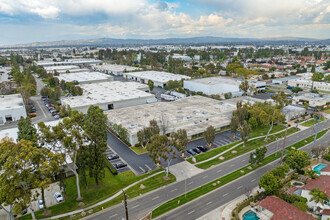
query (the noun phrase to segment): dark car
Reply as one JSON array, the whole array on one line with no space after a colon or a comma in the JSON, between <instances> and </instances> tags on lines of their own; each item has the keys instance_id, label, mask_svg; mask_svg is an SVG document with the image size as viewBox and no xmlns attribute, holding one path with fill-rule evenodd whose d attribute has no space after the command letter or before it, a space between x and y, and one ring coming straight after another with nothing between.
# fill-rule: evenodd
<instances>
[{"instance_id":1,"label":"dark car","mask_svg":"<svg viewBox=\"0 0 330 220\"><path fill-rule=\"evenodd\" d=\"M195 148L191 150L195 151L194 152L198 154L202 152L197 148Z\"/></svg>"},{"instance_id":2,"label":"dark car","mask_svg":"<svg viewBox=\"0 0 330 220\"><path fill-rule=\"evenodd\" d=\"M196 155L196 154L192 149L188 149L187 152L192 155Z\"/></svg>"},{"instance_id":3,"label":"dark car","mask_svg":"<svg viewBox=\"0 0 330 220\"><path fill-rule=\"evenodd\" d=\"M205 146L199 146L197 147L200 151L205 152L208 150Z\"/></svg>"},{"instance_id":4,"label":"dark car","mask_svg":"<svg viewBox=\"0 0 330 220\"><path fill-rule=\"evenodd\" d=\"M112 154L108 156L108 160L112 160L117 159L120 157L116 154Z\"/></svg>"},{"instance_id":5,"label":"dark car","mask_svg":"<svg viewBox=\"0 0 330 220\"><path fill-rule=\"evenodd\" d=\"M116 163L115 166L117 169L122 168L127 166L128 165L122 162L118 162L120 163Z\"/></svg>"}]
</instances>

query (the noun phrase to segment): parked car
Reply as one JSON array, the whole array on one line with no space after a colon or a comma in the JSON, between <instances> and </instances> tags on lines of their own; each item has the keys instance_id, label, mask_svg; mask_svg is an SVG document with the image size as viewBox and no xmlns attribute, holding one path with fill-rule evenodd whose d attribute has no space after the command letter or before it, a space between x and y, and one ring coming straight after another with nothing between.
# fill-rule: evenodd
<instances>
[{"instance_id":1,"label":"parked car","mask_svg":"<svg viewBox=\"0 0 330 220\"><path fill-rule=\"evenodd\" d=\"M108 156L108 160L112 160L117 159L120 157L116 154L112 154Z\"/></svg>"},{"instance_id":2,"label":"parked car","mask_svg":"<svg viewBox=\"0 0 330 220\"><path fill-rule=\"evenodd\" d=\"M199 146L197 147L200 151L205 152L208 150L205 146Z\"/></svg>"},{"instance_id":3,"label":"parked car","mask_svg":"<svg viewBox=\"0 0 330 220\"><path fill-rule=\"evenodd\" d=\"M54 195L55 200L59 203L63 201L64 200L63 197L60 192L56 192Z\"/></svg>"},{"instance_id":4,"label":"parked car","mask_svg":"<svg viewBox=\"0 0 330 220\"><path fill-rule=\"evenodd\" d=\"M57 114L55 115L54 116L55 119L59 119L60 117L61 116Z\"/></svg>"},{"instance_id":5,"label":"parked car","mask_svg":"<svg viewBox=\"0 0 330 220\"><path fill-rule=\"evenodd\" d=\"M44 207L43 200L42 199L38 199L38 201L37 201L39 209L43 209Z\"/></svg>"},{"instance_id":6,"label":"parked car","mask_svg":"<svg viewBox=\"0 0 330 220\"><path fill-rule=\"evenodd\" d=\"M195 148L191 150L195 151L194 152L198 154L202 152L197 148Z\"/></svg>"},{"instance_id":7,"label":"parked car","mask_svg":"<svg viewBox=\"0 0 330 220\"><path fill-rule=\"evenodd\" d=\"M128 165L122 162L118 162L120 163L116 163L115 166L117 169L122 168L127 166Z\"/></svg>"},{"instance_id":8,"label":"parked car","mask_svg":"<svg viewBox=\"0 0 330 220\"><path fill-rule=\"evenodd\" d=\"M197 154L191 149L188 149L187 152L192 155L193 155L193 156Z\"/></svg>"}]
</instances>

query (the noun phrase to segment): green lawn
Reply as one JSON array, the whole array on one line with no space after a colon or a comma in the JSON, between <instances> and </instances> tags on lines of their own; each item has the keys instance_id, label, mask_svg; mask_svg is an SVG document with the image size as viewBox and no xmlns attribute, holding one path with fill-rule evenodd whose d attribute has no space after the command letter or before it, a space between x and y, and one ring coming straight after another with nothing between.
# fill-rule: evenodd
<instances>
[{"instance_id":1,"label":"green lawn","mask_svg":"<svg viewBox=\"0 0 330 220\"><path fill-rule=\"evenodd\" d=\"M269 163L279 158L280 158L281 154L275 153L268 156L264 159L260 165L256 166L252 166L252 170L248 169L249 166L244 167L229 174L202 186L187 193L187 198L185 198L185 195L181 195L163 204L152 211L152 218L155 218L165 213L191 201L228 183L234 180L251 172L256 169ZM286 148L287 150L291 150L293 146L297 149L313 141L313 135L295 144ZM318 134L317 138L322 137L327 131L323 131ZM220 184L212 185L218 181L220 181ZM180 203L178 204L179 199Z\"/></svg>"},{"instance_id":2,"label":"green lawn","mask_svg":"<svg viewBox=\"0 0 330 220\"><path fill-rule=\"evenodd\" d=\"M137 154L143 154L147 152L148 152L147 149L140 146L138 147L130 147L131 151L132 150Z\"/></svg>"},{"instance_id":3,"label":"green lawn","mask_svg":"<svg viewBox=\"0 0 330 220\"><path fill-rule=\"evenodd\" d=\"M276 141L276 138L280 138L284 137L285 132L284 131L280 133L270 136L269 135L269 139L266 143L264 140L266 139L264 137L253 140L247 142L246 146L243 145L243 143L230 151L227 152L223 154L224 160L221 160L217 158L214 159L201 164L195 166L202 169L206 169L214 165L216 165L233 158L243 154L251 151L261 146L263 146L270 143L271 142ZM290 128L287 132L287 136L298 131L294 128ZM233 154L232 151L237 151L237 153Z\"/></svg>"},{"instance_id":4,"label":"green lawn","mask_svg":"<svg viewBox=\"0 0 330 220\"><path fill-rule=\"evenodd\" d=\"M87 206L94 204L103 200L115 194L122 189L129 185L154 173L162 171L159 169L143 175L137 176L132 172L126 172L116 175L117 176L112 175L108 169L105 169L105 177L103 180L103 182L96 186L94 180L88 176L88 184L89 182L88 190L82 183L80 184L81 190L81 194L83 198L82 202ZM66 195L65 202L59 204L48 208L51 210L51 216L57 215L75 210L81 208L78 205L80 201L76 201L77 193L75 179L75 177L71 177L66 180ZM36 218L50 217L48 216L42 216L42 211L36 211ZM32 218L28 215L21 218L22 219L30 219Z\"/></svg>"},{"instance_id":5,"label":"green lawn","mask_svg":"<svg viewBox=\"0 0 330 220\"><path fill-rule=\"evenodd\" d=\"M322 112L328 113L326 114L330 114L330 108L326 109Z\"/></svg>"},{"instance_id":6,"label":"green lawn","mask_svg":"<svg viewBox=\"0 0 330 220\"><path fill-rule=\"evenodd\" d=\"M203 161L219 154L228 149L243 141L238 141L230 144L213 149L209 151L195 156L196 162L198 162ZM251 138L259 136L263 136L266 135L270 127L271 126L268 126L264 128L258 128L251 132ZM271 134L275 133L284 129L285 129L285 126L281 125L274 125L270 133ZM192 157L191 157L187 159L188 162L193 163L192 161Z\"/></svg>"},{"instance_id":7,"label":"green lawn","mask_svg":"<svg viewBox=\"0 0 330 220\"><path fill-rule=\"evenodd\" d=\"M314 125L318 123L318 120L311 119L301 124L302 126L309 127ZM322 117L320 121L321 122L326 120L325 117Z\"/></svg>"}]
</instances>

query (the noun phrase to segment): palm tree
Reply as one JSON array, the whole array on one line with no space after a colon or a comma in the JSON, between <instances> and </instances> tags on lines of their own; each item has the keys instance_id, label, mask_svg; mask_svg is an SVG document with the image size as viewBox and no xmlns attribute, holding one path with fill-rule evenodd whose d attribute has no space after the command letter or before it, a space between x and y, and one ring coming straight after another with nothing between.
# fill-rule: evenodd
<instances>
[{"instance_id":1,"label":"palm tree","mask_svg":"<svg viewBox=\"0 0 330 220\"><path fill-rule=\"evenodd\" d=\"M323 206L324 204L324 202L328 202L329 200L327 195L322 191L318 188L316 188L312 189L309 193L312 197L311 196L310 202L313 201L315 201L316 204L321 203Z\"/></svg>"},{"instance_id":2,"label":"palm tree","mask_svg":"<svg viewBox=\"0 0 330 220\"><path fill-rule=\"evenodd\" d=\"M315 178L319 177L317 171L316 171L312 169L308 169L306 172L306 176L307 176L312 179L317 179Z\"/></svg>"}]
</instances>

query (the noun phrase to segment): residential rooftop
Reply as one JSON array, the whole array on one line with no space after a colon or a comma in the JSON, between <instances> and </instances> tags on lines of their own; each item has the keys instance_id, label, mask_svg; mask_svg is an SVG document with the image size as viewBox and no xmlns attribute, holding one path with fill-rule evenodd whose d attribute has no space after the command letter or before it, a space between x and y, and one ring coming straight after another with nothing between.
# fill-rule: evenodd
<instances>
[{"instance_id":1,"label":"residential rooftop","mask_svg":"<svg viewBox=\"0 0 330 220\"><path fill-rule=\"evenodd\" d=\"M330 176L328 175L320 175L318 178L314 179L309 179L306 185L302 187L302 189L311 190L315 188L318 188L330 197ZM323 171L323 170L324 169L320 170Z\"/></svg>"}]
</instances>

